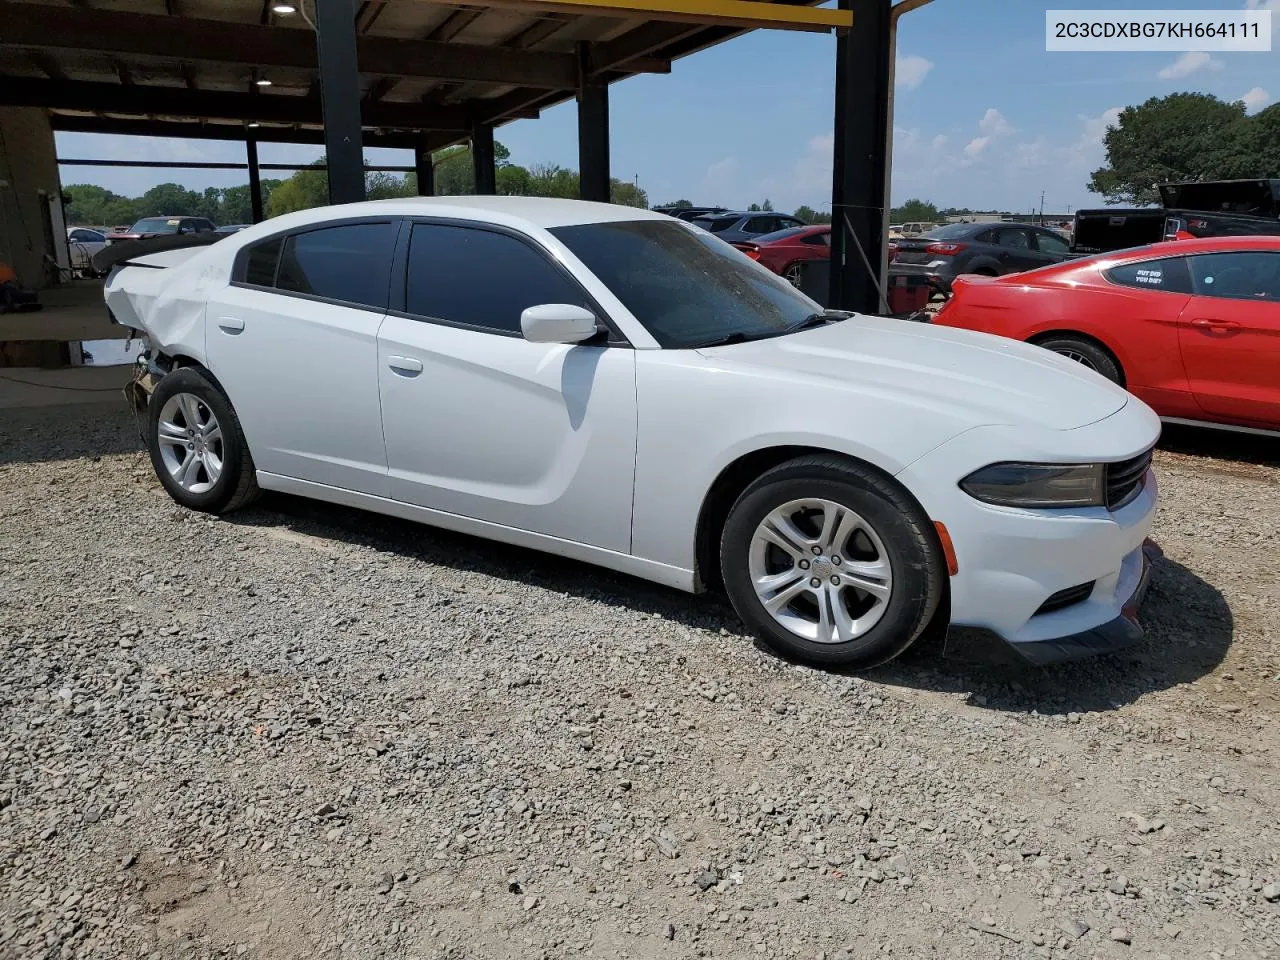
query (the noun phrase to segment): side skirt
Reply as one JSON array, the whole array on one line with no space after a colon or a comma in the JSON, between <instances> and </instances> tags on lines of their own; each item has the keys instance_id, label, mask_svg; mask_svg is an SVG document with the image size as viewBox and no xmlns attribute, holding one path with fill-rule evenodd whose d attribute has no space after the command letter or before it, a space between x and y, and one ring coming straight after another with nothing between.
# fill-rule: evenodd
<instances>
[{"instance_id":1,"label":"side skirt","mask_svg":"<svg viewBox=\"0 0 1280 960\"><path fill-rule=\"evenodd\" d=\"M261 488L351 507L578 560L658 583L687 592L698 592L692 571L580 543L388 499L257 470L257 482Z\"/></svg>"},{"instance_id":2,"label":"side skirt","mask_svg":"<svg viewBox=\"0 0 1280 960\"><path fill-rule=\"evenodd\" d=\"M1171 417L1162 417L1161 420L1165 423L1177 425L1211 429L1221 431L1269 437L1280 438L1280 430L1275 430L1226 424L1217 422Z\"/></svg>"}]
</instances>

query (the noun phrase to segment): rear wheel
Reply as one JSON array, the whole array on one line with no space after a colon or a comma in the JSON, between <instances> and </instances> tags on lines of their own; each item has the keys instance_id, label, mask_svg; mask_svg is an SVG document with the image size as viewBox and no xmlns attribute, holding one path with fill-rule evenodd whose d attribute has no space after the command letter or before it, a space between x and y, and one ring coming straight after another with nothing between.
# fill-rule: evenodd
<instances>
[{"instance_id":1,"label":"rear wheel","mask_svg":"<svg viewBox=\"0 0 1280 960\"><path fill-rule=\"evenodd\" d=\"M198 369L182 368L161 378L148 403L148 449L158 477L170 496L184 507L214 513L227 512L248 504L259 495L254 465L235 412L220 388Z\"/></svg>"},{"instance_id":2,"label":"rear wheel","mask_svg":"<svg viewBox=\"0 0 1280 960\"><path fill-rule=\"evenodd\" d=\"M1120 384L1123 380L1119 365L1109 353L1098 345L1088 340L1069 337L1054 337L1040 341L1036 344L1070 359L1100 374L1115 383Z\"/></svg>"},{"instance_id":3,"label":"rear wheel","mask_svg":"<svg viewBox=\"0 0 1280 960\"><path fill-rule=\"evenodd\" d=\"M784 272L784 277L795 287L800 288L802 283L803 273L803 267L801 261L788 266Z\"/></svg>"},{"instance_id":4,"label":"rear wheel","mask_svg":"<svg viewBox=\"0 0 1280 960\"><path fill-rule=\"evenodd\" d=\"M865 668L890 660L908 648L929 622L944 591L944 562L928 521L918 506L890 480L867 468L829 455L795 459L766 473L744 492L730 512L721 541L722 576L733 607L752 630L779 655L822 667Z\"/></svg>"}]
</instances>

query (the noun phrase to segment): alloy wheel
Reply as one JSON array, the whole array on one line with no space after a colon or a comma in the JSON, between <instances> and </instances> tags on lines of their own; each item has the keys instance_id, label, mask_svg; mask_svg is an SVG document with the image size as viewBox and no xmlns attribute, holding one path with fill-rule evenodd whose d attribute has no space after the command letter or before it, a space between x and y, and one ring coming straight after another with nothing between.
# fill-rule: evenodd
<instances>
[{"instance_id":1,"label":"alloy wheel","mask_svg":"<svg viewBox=\"0 0 1280 960\"><path fill-rule=\"evenodd\" d=\"M183 489L196 494L206 493L215 485L223 469L224 451L222 431L215 415L207 404L193 393L175 393L166 401L159 415L157 426L160 454L165 467L173 478Z\"/></svg>"},{"instance_id":2,"label":"alloy wheel","mask_svg":"<svg viewBox=\"0 0 1280 960\"><path fill-rule=\"evenodd\" d=\"M1056 351L1062 356L1074 361L1091 370L1097 371L1097 367L1091 359L1078 351L1068 349Z\"/></svg>"},{"instance_id":3,"label":"alloy wheel","mask_svg":"<svg viewBox=\"0 0 1280 960\"><path fill-rule=\"evenodd\" d=\"M780 626L803 639L826 644L846 643L868 633L885 615L893 586L892 564L880 536L862 516L842 505L823 498L790 501L772 510L759 524L751 540L748 564L752 585L763 608Z\"/></svg>"}]
</instances>

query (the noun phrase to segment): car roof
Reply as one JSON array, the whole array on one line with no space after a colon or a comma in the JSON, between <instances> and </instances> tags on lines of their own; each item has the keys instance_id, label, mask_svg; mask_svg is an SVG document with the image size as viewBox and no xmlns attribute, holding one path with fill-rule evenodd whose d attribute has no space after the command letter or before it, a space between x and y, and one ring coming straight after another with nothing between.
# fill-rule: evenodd
<instances>
[{"instance_id":1,"label":"car roof","mask_svg":"<svg viewBox=\"0 0 1280 960\"><path fill-rule=\"evenodd\" d=\"M663 214L636 207L567 199L507 196L457 196L453 197L411 197L320 207L276 218L272 222L280 228L301 226L340 218L374 216L440 216L455 219L470 219L544 228L596 223L670 219Z\"/></svg>"},{"instance_id":2,"label":"car roof","mask_svg":"<svg viewBox=\"0 0 1280 960\"><path fill-rule=\"evenodd\" d=\"M1100 256L1109 259L1138 259L1213 252L1227 252L1235 250L1267 250L1280 251L1280 223L1277 224L1278 235L1238 235L1159 242L1138 247L1114 251Z\"/></svg>"}]
</instances>

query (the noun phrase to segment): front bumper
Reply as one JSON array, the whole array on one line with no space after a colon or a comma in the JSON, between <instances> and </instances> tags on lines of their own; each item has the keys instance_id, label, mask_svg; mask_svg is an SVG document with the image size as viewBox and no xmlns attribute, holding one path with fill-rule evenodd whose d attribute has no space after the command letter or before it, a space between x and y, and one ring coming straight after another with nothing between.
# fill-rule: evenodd
<instances>
[{"instance_id":1,"label":"front bumper","mask_svg":"<svg viewBox=\"0 0 1280 960\"><path fill-rule=\"evenodd\" d=\"M1120 651L1137 644L1144 635L1139 620L1139 611L1149 589L1153 562L1164 555L1154 540L1147 539L1140 549L1140 569L1136 587L1122 605L1120 615L1095 627L1061 637L1009 644L1027 661L1038 666L1057 664Z\"/></svg>"}]
</instances>

